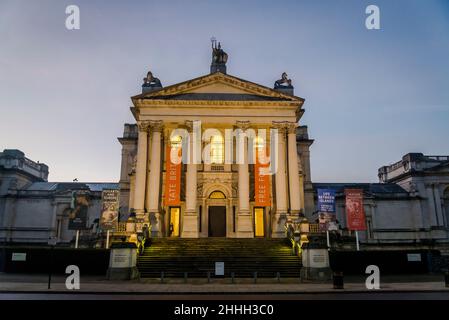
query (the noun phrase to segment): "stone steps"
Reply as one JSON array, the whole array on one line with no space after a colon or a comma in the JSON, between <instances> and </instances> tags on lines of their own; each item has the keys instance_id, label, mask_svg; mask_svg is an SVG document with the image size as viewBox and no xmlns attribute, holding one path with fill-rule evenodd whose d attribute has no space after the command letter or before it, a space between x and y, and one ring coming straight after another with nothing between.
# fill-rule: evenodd
<instances>
[{"instance_id":1,"label":"stone steps","mask_svg":"<svg viewBox=\"0 0 449 320\"><path fill-rule=\"evenodd\" d=\"M163 271L165 277L183 277L186 271L189 277L206 277L209 271L212 277L215 271L215 262L225 262L225 276L229 277L232 271L236 277L252 277L255 271L258 277L275 277L279 271L281 277L299 277L301 264L300 259L292 254L289 242L284 239L237 239L215 238L186 239L174 238L159 238L152 240L151 244L138 259L138 268L142 277L159 277Z\"/></svg>"}]
</instances>

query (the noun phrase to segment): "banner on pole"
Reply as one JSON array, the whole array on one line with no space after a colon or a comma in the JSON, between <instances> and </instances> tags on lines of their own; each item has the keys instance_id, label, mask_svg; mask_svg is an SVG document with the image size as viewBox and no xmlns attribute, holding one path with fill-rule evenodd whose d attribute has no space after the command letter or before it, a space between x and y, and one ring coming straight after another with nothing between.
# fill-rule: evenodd
<instances>
[{"instance_id":1,"label":"banner on pole","mask_svg":"<svg viewBox=\"0 0 449 320\"><path fill-rule=\"evenodd\" d=\"M363 189L345 189L346 203L345 201L346 206L347 226L349 230L360 231L366 230L365 215L363 205Z\"/></svg>"},{"instance_id":2,"label":"banner on pole","mask_svg":"<svg viewBox=\"0 0 449 320\"><path fill-rule=\"evenodd\" d=\"M335 213L335 190L331 189L317 189L318 199L318 211L322 213Z\"/></svg>"},{"instance_id":3,"label":"banner on pole","mask_svg":"<svg viewBox=\"0 0 449 320\"><path fill-rule=\"evenodd\" d=\"M181 156L182 148L178 147L167 146L166 155L166 169L165 192L164 196L165 198L165 205L170 206L180 206L181 177Z\"/></svg>"},{"instance_id":4,"label":"banner on pole","mask_svg":"<svg viewBox=\"0 0 449 320\"><path fill-rule=\"evenodd\" d=\"M88 214L88 210L89 202L87 194L80 192L72 191L72 197L71 210L69 214L69 218L68 229L71 230L83 230L87 229Z\"/></svg>"},{"instance_id":5,"label":"banner on pole","mask_svg":"<svg viewBox=\"0 0 449 320\"><path fill-rule=\"evenodd\" d=\"M119 205L119 190L111 189L104 189L102 192L102 211L100 221L100 229L107 230L116 229L118 223Z\"/></svg>"},{"instance_id":6,"label":"banner on pole","mask_svg":"<svg viewBox=\"0 0 449 320\"><path fill-rule=\"evenodd\" d=\"M254 174L255 184L255 206L258 207L271 206L270 193L270 185L269 183L270 179L270 175L268 174L269 170L270 163L267 161L260 161L262 155L264 155L264 148L257 148L256 156L256 160L254 168L255 172ZM266 157L267 160L270 157ZM268 163L261 163L266 162Z\"/></svg>"}]
</instances>

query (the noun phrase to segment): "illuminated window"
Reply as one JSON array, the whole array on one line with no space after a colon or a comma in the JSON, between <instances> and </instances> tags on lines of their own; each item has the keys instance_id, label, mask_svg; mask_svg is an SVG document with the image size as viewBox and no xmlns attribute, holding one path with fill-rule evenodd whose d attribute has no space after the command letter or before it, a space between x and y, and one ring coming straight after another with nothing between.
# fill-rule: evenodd
<instances>
[{"instance_id":1,"label":"illuminated window","mask_svg":"<svg viewBox=\"0 0 449 320\"><path fill-rule=\"evenodd\" d=\"M215 191L211 193L209 197L211 199L224 199L226 198L224 194L220 191Z\"/></svg>"},{"instance_id":2,"label":"illuminated window","mask_svg":"<svg viewBox=\"0 0 449 320\"><path fill-rule=\"evenodd\" d=\"M258 158L259 163L263 163L265 164L269 162L269 159L267 159L268 156L266 148L266 144L265 140L262 137L258 136L254 138L253 147L254 145L254 156ZM252 160L255 161L255 160L256 159Z\"/></svg>"},{"instance_id":3,"label":"illuminated window","mask_svg":"<svg viewBox=\"0 0 449 320\"><path fill-rule=\"evenodd\" d=\"M265 143L263 138L259 136L257 136L254 140L254 144L256 149L263 149L265 147Z\"/></svg>"},{"instance_id":4,"label":"illuminated window","mask_svg":"<svg viewBox=\"0 0 449 320\"><path fill-rule=\"evenodd\" d=\"M171 142L171 146L174 148L181 148L182 144L182 137L180 136L173 136L175 137L171 137L170 142Z\"/></svg>"},{"instance_id":5,"label":"illuminated window","mask_svg":"<svg viewBox=\"0 0 449 320\"><path fill-rule=\"evenodd\" d=\"M223 164L224 162L224 140L222 136L220 135L215 135L211 137L210 148L211 163L214 164Z\"/></svg>"}]
</instances>

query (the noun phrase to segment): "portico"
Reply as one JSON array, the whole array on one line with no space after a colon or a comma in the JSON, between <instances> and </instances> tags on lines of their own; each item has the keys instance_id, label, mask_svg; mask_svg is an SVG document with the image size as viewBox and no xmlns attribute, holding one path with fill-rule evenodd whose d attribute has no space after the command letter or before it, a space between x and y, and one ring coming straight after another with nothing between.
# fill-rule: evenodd
<instances>
[{"instance_id":1,"label":"portico","mask_svg":"<svg viewBox=\"0 0 449 320\"><path fill-rule=\"evenodd\" d=\"M193 238L215 236L243 238L261 237L284 237L284 224L289 219L297 219L304 211L304 172L299 151L305 127L299 127L298 122L302 116L304 99L294 96L290 80L285 87L282 79L277 81L273 89L223 73L227 68L211 69L211 74L163 88L160 81L146 79L141 94L132 97L133 106L131 110L135 118L138 132L133 149L127 139L122 156L122 176L121 186L130 186L124 193L128 198L123 200L139 224L149 224L153 237L176 237ZM174 145L182 161L178 164L173 163ZM257 155L266 154L268 162L262 164Z\"/></svg>"}]
</instances>

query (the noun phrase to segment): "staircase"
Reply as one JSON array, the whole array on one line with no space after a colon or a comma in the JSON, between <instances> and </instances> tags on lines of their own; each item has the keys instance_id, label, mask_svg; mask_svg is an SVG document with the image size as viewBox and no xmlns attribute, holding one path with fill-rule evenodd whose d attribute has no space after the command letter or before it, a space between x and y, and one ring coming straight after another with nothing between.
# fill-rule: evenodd
<instances>
[{"instance_id":1,"label":"staircase","mask_svg":"<svg viewBox=\"0 0 449 320\"><path fill-rule=\"evenodd\" d=\"M258 277L275 277L278 271L281 277L299 277L301 264L299 257L292 255L290 243L285 239L245 239L211 238L190 239L178 238L153 238L150 246L145 249L143 253L138 259L137 265L142 277L160 277L162 271L165 277L184 277L184 272L188 272L188 277L206 277L208 271L213 278L215 271L215 262L224 262L225 268L225 276L230 277L232 271L236 277L252 277L255 271Z\"/></svg>"}]
</instances>

